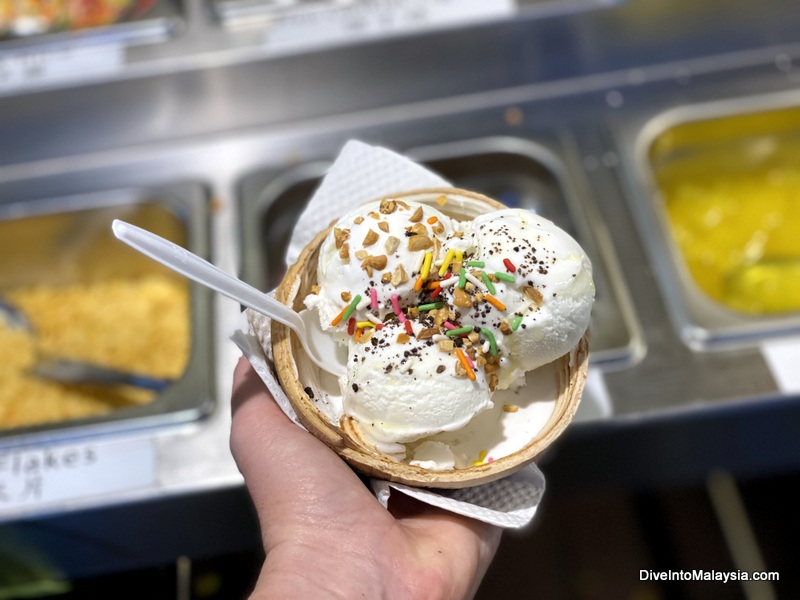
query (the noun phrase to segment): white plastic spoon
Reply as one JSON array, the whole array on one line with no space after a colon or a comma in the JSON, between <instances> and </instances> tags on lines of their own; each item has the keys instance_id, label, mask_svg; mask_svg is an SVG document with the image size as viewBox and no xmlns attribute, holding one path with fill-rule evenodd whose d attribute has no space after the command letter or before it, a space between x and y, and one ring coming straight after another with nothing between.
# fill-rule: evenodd
<instances>
[{"instance_id":1,"label":"white plastic spoon","mask_svg":"<svg viewBox=\"0 0 800 600\"><path fill-rule=\"evenodd\" d=\"M138 251L177 272L199 283L273 319L291 328L297 335L308 355L321 369L338 376L346 372L346 364L342 359L339 346L331 335L323 331L315 314L308 311L298 313L244 282L223 271L202 258L177 245L146 230L119 220L113 220L112 229L116 237Z\"/></svg>"}]
</instances>

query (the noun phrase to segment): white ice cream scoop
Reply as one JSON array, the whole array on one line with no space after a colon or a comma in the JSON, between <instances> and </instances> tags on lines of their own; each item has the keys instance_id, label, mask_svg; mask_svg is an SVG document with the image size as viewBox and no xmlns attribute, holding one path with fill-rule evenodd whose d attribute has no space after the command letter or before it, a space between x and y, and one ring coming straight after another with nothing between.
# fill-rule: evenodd
<instances>
[{"instance_id":1,"label":"white ice cream scoop","mask_svg":"<svg viewBox=\"0 0 800 600\"><path fill-rule=\"evenodd\" d=\"M393 321L372 336L369 343L351 342L348 364L348 378L343 390L343 404L345 412L359 423L363 437L376 445L409 442L441 432L461 429L477 414L492 406L488 382L482 371L478 370L474 379L453 376L456 360L451 354L440 351L435 343L410 339L406 344L395 343L395 339L406 331L401 322Z\"/></svg>"}]
</instances>

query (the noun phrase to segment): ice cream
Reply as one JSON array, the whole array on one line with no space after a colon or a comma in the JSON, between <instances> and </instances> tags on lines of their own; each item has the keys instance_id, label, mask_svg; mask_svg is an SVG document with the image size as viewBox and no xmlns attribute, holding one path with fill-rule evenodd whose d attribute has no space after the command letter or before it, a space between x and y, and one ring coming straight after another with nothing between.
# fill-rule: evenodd
<instances>
[{"instance_id":1,"label":"ice cream","mask_svg":"<svg viewBox=\"0 0 800 600\"><path fill-rule=\"evenodd\" d=\"M453 230L453 221L430 205L384 200L369 203L345 216L339 220L321 246L317 272L318 292L306 298L306 306L318 310L323 328L335 332L341 332L335 317L342 311L343 302L348 305L357 297L355 317L361 322L371 315L381 320L395 309L395 303L399 301L403 305L420 294L414 288L417 280L411 276L420 273L427 252L433 261L440 255L442 243Z\"/></svg>"},{"instance_id":2,"label":"ice cream","mask_svg":"<svg viewBox=\"0 0 800 600\"><path fill-rule=\"evenodd\" d=\"M451 346L454 342L445 336L436 342L430 337L423 337L423 330L418 328L416 337L409 336L403 324L394 319L379 330L375 331L366 343L351 342L348 363L347 384L343 392L343 407L345 414L356 420L365 438L389 454L404 453L404 448L397 448L392 444L410 442L444 431L454 431L466 425L473 416L492 406L488 384L484 371L475 371L475 379L455 376L455 364L449 352L442 350L442 345Z\"/></svg>"},{"instance_id":3,"label":"ice cream","mask_svg":"<svg viewBox=\"0 0 800 600\"><path fill-rule=\"evenodd\" d=\"M575 346L588 327L594 296L591 263L579 244L564 231L547 219L523 209L507 209L478 216L474 221L463 224L471 241L464 255L466 273L471 276L472 286L448 288L445 294L448 302L458 307L462 322L491 331L502 356L497 385L501 390L521 384L525 373L554 360Z\"/></svg>"},{"instance_id":4,"label":"ice cream","mask_svg":"<svg viewBox=\"0 0 800 600\"><path fill-rule=\"evenodd\" d=\"M587 329L594 293L590 261L575 240L549 221L522 209L495 210L468 221L454 221L432 206L407 200L385 200L368 204L342 218L333 227L320 247L316 284L304 301L307 307L318 311L322 327L349 345L347 373L340 380L343 429L350 430L381 453L428 468L452 468L453 461L444 444L425 439L443 432L456 432L493 406L492 397L496 389L514 388L523 381L525 373L562 356L574 348ZM444 206L446 195L436 199Z\"/></svg>"}]
</instances>

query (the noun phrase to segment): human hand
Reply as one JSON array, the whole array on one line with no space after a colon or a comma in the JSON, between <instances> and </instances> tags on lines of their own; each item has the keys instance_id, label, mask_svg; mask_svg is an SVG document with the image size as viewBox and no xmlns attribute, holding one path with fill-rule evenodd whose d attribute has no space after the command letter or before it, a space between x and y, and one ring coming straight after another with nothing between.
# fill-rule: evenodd
<instances>
[{"instance_id":1,"label":"human hand","mask_svg":"<svg viewBox=\"0 0 800 600\"><path fill-rule=\"evenodd\" d=\"M432 507L395 491L386 511L359 478L338 455L313 436L295 425L285 416L247 360L242 358L235 369L233 383L231 449L258 513L266 559L251 599L275 598L352 598L413 600L417 598L460 599L473 596L500 543L501 529Z\"/></svg>"}]
</instances>

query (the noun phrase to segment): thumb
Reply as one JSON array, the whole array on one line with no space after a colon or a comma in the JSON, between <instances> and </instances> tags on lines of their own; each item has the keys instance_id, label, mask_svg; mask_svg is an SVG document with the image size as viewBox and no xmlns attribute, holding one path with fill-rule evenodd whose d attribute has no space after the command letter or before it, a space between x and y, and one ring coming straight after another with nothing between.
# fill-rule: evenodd
<instances>
[{"instance_id":1,"label":"thumb","mask_svg":"<svg viewBox=\"0 0 800 600\"><path fill-rule=\"evenodd\" d=\"M238 363L234 372L232 395L232 424L230 444L233 456L244 478L259 517L265 544L268 548L284 539L298 536L298 530L331 522L329 516L335 504L350 502L375 504L374 499L358 478L338 456L320 441L291 421L282 411L248 361L243 357Z\"/></svg>"}]
</instances>

